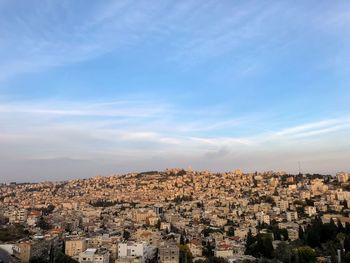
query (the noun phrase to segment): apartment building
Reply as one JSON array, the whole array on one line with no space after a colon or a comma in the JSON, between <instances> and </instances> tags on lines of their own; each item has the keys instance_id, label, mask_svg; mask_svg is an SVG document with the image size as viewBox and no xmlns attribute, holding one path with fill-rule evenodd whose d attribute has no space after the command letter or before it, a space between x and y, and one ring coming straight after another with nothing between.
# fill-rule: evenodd
<instances>
[{"instance_id":1,"label":"apartment building","mask_svg":"<svg viewBox=\"0 0 350 263\"><path fill-rule=\"evenodd\" d=\"M109 252L106 250L100 250L93 248L88 248L83 252L79 253L79 260L78 258L79 263L109 263L109 259L110 257Z\"/></svg>"}]
</instances>

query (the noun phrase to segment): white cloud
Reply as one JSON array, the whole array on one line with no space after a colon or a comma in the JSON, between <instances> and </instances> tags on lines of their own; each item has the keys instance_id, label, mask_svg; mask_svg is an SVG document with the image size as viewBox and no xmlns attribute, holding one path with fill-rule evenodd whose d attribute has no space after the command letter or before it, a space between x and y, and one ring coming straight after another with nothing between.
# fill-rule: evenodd
<instances>
[{"instance_id":1,"label":"white cloud","mask_svg":"<svg viewBox=\"0 0 350 263\"><path fill-rule=\"evenodd\" d=\"M273 133L271 137L286 137L297 138L306 137L324 134L335 132L341 130L348 129L350 126L350 118L334 118L336 119L321 120L323 121L309 123L292 127Z\"/></svg>"},{"instance_id":2,"label":"white cloud","mask_svg":"<svg viewBox=\"0 0 350 263\"><path fill-rule=\"evenodd\" d=\"M67 103L60 101L56 101L54 102L46 103L42 105L38 105L38 103L4 103L0 105L0 113L15 114L17 113L22 114L47 115L76 116L87 116L94 117L92 116L111 117L151 117L160 113L166 111L166 105L161 105L160 103L142 102L134 102L132 101L128 102L124 101L121 103L116 102L90 103L86 102L82 104L80 103Z\"/></svg>"}]
</instances>

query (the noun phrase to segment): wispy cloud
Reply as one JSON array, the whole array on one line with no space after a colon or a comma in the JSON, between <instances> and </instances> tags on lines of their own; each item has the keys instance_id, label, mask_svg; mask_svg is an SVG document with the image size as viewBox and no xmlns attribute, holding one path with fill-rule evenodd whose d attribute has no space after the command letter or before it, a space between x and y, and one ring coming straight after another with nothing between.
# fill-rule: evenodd
<instances>
[{"instance_id":1,"label":"wispy cloud","mask_svg":"<svg viewBox=\"0 0 350 263\"><path fill-rule=\"evenodd\" d=\"M190 137L191 140L197 142L201 143L206 145L219 147L226 146L241 145L249 146L254 144L254 142L248 139L244 138L223 137L210 138Z\"/></svg>"},{"instance_id":2,"label":"wispy cloud","mask_svg":"<svg viewBox=\"0 0 350 263\"><path fill-rule=\"evenodd\" d=\"M148 102L147 103L143 102L108 102L91 104L86 102L82 104L76 103L70 103L66 104L65 102L56 101L52 102L52 106L46 105L41 106L36 103L28 104L18 103L4 104L0 105L0 113L5 113L16 114L14 113L25 114L50 115L66 116L109 117L151 117L166 111L166 106L159 103L155 104Z\"/></svg>"},{"instance_id":3,"label":"wispy cloud","mask_svg":"<svg viewBox=\"0 0 350 263\"><path fill-rule=\"evenodd\" d=\"M0 44L1 51L0 79L4 80L21 73L36 72L49 68L88 60L113 51L122 51L131 46L142 44L147 46L156 43L167 46L168 52L166 58L182 64L196 64L232 52L240 54L243 46L250 46L250 53L246 53L245 57L253 56L257 53L286 45L285 34L280 25L286 22L277 20L293 18L297 15L303 20L307 6L298 5L291 8L288 3L262 3L258 1L245 3L206 1L181 1L176 3L169 1L160 2L106 1L102 3L74 4L69 6L65 3L49 1L46 3L40 2L24 4L18 7L14 2L3 6L0 10L2 14L0 36L3 40ZM331 9L326 13L327 19L323 18L331 27L347 24L346 12L335 15L337 9ZM318 20L314 18L315 27ZM313 17L318 17L316 12Z\"/></svg>"},{"instance_id":4,"label":"wispy cloud","mask_svg":"<svg viewBox=\"0 0 350 263\"><path fill-rule=\"evenodd\" d=\"M344 0L336 3L256 1L248 2L200 0L176 1L100 1L96 2L34 1L19 4L14 1L0 1L0 145L0 157L24 160L30 158L68 160L106 160L113 166L118 158L118 165L133 168L132 162L137 162L142 167L162 166L192 162L202 167L228 167L235 161L248 165L268 168L280 162L292 166L300 156L315 162L329 158L344 158L349 152L350 146L347 138L350 132L348 100L349 96L349 52L350 36L348 32L350 4Z\"/></svg>"},{"instance_id":5,"label":"wispy cloud","mask_svg":"<svg viewBox=\"0 0 350 263\"><path fill-rule=\"evenodd\" d=\"M337 118L335 119L331 119L299 125L282 130L277 132L272 135L274 137L283 137L300 138L312 136L334 132L341 130L348 129L350 126L350 118Z\"/></svg>"}]
</instances>

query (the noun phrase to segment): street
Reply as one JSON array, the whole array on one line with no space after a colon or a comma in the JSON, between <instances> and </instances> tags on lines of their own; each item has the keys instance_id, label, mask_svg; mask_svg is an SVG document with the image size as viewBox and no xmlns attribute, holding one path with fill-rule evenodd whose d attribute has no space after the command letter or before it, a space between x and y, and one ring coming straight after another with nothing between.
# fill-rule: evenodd
<instances>
[{"instance_id":1,"label":"street","mask_svg":"<svg viewBox=\"0 0 350 263\"><path fill-rule=\"evenodd\" d=\"M0 262L2 263L6 263L15 262L12 259L11 255L10 255L5 251L1 249L0 250Z\"/></svg>"}]
</instances>

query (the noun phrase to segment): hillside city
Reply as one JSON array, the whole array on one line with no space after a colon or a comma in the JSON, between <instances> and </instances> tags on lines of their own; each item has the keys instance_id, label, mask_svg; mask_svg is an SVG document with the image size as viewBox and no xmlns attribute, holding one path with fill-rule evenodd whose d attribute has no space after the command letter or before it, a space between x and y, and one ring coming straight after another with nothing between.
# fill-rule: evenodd
<instances>
[{"instance_id":1,"label":"hillside city","mask_svg":"<svg viewBox=\"0 0 350 263\"><path fill-rule=\"evenodd\" d=\"M350 262L350 173L340 172L335 175L305 174L290 175L284 172L265 172L245 173L239 170L217 173L205 171L194 171L190 169L168 169L161 172L155 171L89 178L58 182L22 183L0 184L0 259L4 262L25 262L142 263L150 262L169 263L189 263L266 262L299 263L326 262L331 263Z\"/></svg>"}]
</instances>

